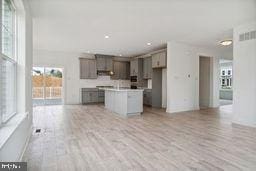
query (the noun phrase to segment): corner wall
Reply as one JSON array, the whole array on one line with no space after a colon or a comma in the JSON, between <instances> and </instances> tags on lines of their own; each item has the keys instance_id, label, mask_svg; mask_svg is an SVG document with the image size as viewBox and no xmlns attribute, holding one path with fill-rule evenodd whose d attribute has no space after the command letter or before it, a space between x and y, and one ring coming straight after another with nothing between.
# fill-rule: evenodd
<instances>
[{"instance_id":1,"label":"corner wall","mask_svg":"<svg viewBox=\"0 0 256 171\"><path fill-rule=\"evenodd\" d=\"M174 42L168 42L167 45L167 108L166 112L170 113L193 110L199 110L199 56L211 56L211 79L212 81L210 87L210 107L219 107L219 76L218 78L219 70L219 59L218 57L222 55L216 50L211 50L199 47L196 47L182 43Z\"/></svg>"},{"instance_id":2,"label":"corner wall","mask_svg":"<svg viewBox=\"0 0 256 171\"><path fill-rule=\"evenodd\" d=\"M256 23L250 23L234 28L233 37L234 46L233 51L234 56L233 63L233 109L234 115L233 122L235 123L252 126L256 126L256 75L255 77L256 69L256 39L247 40L243 41L239 41L239 36L240 34L256 30Z\"/></svg>"},{"instance_id":3,"label":"corner wall","mask_svg":"<svg viewBox=\"0 0 256 171\"><path fill-rule=\"evenodd\" d=\"M17 32L18 40L18 52L17 79L17 108L18 114L16 115L7 123L0 129L12 129L11 133L7 140L0 149L0 161L9 161L7 162L16 161L20 161L28 141L31 134L32 122L32 108L31 77L32 59L33 61L32 52L32 18L30 12L29 5L27 0L14 0L15 5L18 19L18 34Z\"/></svg>"},{"instance_id":4,"label":"corner wall","mask_svg":"<svg viewBox=\"0 0 256 171\"><path fill-rule=\"evenodd\" d=\"M214 108L219 107L219 97L220 83L219 78L220 80L220 69L219 71L220 66L219 61L219 57L217 56L213 56L215 57L210 57L210 106L208 107Z\"/></svg>"},{"instance_id":5,"label":"corner wall","mask_svg":"<svg viewBox=\"0 0 256 171\"><path fill-rule=\"evenodd\" d=\"M173 42L168 42L167 45L167 112L171 113L184 111L191 110L195 110L199 109L199 56L194 48L184 44Z\"/></svg>"}]
</instances>

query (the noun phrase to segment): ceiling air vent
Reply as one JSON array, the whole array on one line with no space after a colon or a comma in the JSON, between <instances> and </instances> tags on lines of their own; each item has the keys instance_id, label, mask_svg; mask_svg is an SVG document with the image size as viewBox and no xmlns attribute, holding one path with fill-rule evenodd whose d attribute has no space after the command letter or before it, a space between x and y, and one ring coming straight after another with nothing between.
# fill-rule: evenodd
<instances>
[{"instance_id":1,"label":"ceiling air vent","mask_svg":"<svg viewBox=\"0 0 256 171\"><path fill-rule=\"evenodd\" d=\"M256 39L256 30L248 32L247 32L239 35L239 41L245 41L249 40Z\"/></svg>"}]
</instances>

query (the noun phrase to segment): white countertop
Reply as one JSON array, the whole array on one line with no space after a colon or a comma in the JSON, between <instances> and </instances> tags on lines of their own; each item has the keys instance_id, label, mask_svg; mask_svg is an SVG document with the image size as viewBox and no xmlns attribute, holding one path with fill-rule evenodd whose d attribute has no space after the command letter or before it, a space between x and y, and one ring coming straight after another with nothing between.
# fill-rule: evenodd
<instances>
[{"instance_id":1,"label":"white countertop","mask_svg":"<svg viewBox=\"0 0 256 171\"><path fill-rule=\"evenodd\" d=\"M98 89L109 91L144 91L144 89L133 89L121 88L117 89L119 88L100 88Z\"/></svg>"}]
</instances>

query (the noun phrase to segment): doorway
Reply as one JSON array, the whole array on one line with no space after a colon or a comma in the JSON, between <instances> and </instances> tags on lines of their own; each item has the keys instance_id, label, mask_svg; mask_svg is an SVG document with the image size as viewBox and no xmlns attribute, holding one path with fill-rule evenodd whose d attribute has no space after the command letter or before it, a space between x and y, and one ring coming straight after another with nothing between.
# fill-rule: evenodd
<instances>
[{"instance_id":1,"label":"doorway","mask_svg":"<svg viewBox=\"0 0 256 171\"><path fill-rule=\"evenodd\" d=\"M33 74L32 78L33 88L32 92L33 100L33 106L48 105L60 105L62 104L63 90L63 70L62 68L44 67L33 67Z\"/></svg>"},{"instance_id":2,"label":"doorway","mask_svg":"<svg viewBox=\"0 0 256 171\"><path fill-rule=\"evenodd\" d=\"M211 75L210 77L211 71L211 64L210 57L206 57L200 56L199 59L199 94L199 103L200 109L202 109L210 107L210 96L211 86L210 88L211 80Z\"/></svg>"},{"instance_id":3,"label":"doorway","mask_svg":"<svg viewBox=\"0 0 256 171\"><path fill-rule=\"evenodd\" d=\"M220 97L220 106L229 105L233 104L233 61L231 60L221 59L220 62L220 93L219 91Z\"/></svg>"}]
</instances>

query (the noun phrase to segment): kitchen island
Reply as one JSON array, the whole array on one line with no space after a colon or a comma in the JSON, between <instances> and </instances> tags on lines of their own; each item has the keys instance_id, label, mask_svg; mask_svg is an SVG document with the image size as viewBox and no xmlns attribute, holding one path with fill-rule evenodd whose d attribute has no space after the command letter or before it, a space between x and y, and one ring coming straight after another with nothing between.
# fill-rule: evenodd
<instances>
[{"instance_id":1,"label":"kitchen island","mask_svg":"<svg viewBox=\"0 0 256 171\"><path fill-rule=\"evenodd\" d=\"M143 111L143 89L122 89L106 88L105 91L105 107L109 110L118 114L125 116L140 115Z\"/></svg>"}]
</instances>

